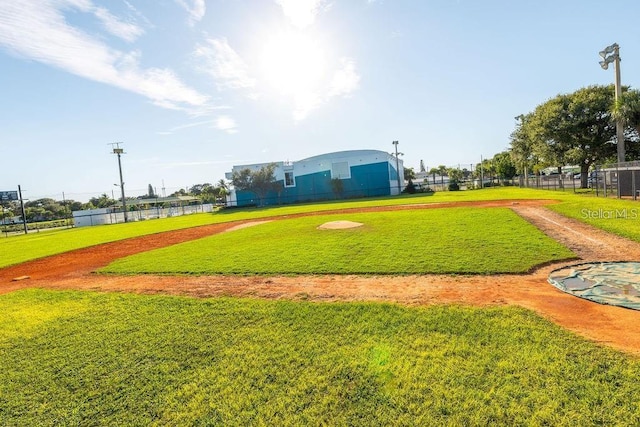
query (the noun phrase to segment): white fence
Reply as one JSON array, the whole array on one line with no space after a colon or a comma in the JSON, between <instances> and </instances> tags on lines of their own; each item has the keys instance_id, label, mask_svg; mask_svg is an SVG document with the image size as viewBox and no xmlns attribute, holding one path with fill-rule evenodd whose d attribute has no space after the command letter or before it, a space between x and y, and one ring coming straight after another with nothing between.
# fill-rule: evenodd
<instances>
[{"instance_id":1,"label":"white fence","mask_svg":"<svg viewBox=\"0 0 640 427\"><path fill-rule=\"evenodd\" d=\"M198 213L213 212L213 204L203 204L201 205L195 205L171 207L165 208L155 207L147 209L137 210L127 212L127 218L129 222L171 217ZM108 208L104 209L100 209L77 211L73 211L74 225L78 227L111 224L124 223L124 216L123 212L113 212Z\"/></svg>"}]
</instances>

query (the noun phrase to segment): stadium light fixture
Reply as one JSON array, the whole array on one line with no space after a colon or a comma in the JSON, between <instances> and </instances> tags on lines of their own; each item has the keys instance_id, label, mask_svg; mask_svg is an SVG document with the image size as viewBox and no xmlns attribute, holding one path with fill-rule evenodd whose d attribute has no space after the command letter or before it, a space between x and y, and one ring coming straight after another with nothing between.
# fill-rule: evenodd
<instances>
[{"instance_id":1,"label":"stadium light fixture","mask_svg":"<svg viewBox=\"0 0 640 427\"><path fill-rule=\"evenodd\" d=\"M126 200L125 196L123 176L122 172L121 159L121 154L124 154L124 150L118 146L122 142L116 142L111 144L113 148L113 154L117 154L119 171L121 193L123 210L124 220L125 224L128 221L126 206Z\"/></svg>"},{"instance_id":2,"label":"stadium light fixture","mask_svg":"<svg viewBox=\"0 0 640 427\"><path fill-rule=\"evenodd\" d=\"M610 63L614 63L615 81L615 100L617 105L622 97L622 91L620 71L620 64L619 45L614 43L598 53L604 59L598 63L605 70L607 70ZM623 122L621 117L617 117L616 122L617 162L621 163L625 161L624 130Z\"/></svg>"}]
</instances>

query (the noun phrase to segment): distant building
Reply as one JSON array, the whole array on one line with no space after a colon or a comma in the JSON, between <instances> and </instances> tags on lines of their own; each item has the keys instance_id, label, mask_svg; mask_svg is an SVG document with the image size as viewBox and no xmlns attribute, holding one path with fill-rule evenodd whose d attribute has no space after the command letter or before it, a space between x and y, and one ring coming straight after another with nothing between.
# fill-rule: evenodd
<instances>
[{"instance_id":1,"label":"distant building","mask_svg":"<svg viewBox=\"0 0 640 427\"><path fill-rule=\"evenodd\" d=\"M276 166L275 177L280 189L267 194L264 200L258 201L257 195L250 191L241 191L231 187L227 202L228 206L247 206L259 204L271 205L350 198L398 195L404 186L404 176L403 161L386 152L377 150L351 150L324 154L293 162L273 162ZM226 174L226 179L231 180L233 173L246 169L256 171L271 163L233 166L232 172Z\"/></svg>"}]
</instances>

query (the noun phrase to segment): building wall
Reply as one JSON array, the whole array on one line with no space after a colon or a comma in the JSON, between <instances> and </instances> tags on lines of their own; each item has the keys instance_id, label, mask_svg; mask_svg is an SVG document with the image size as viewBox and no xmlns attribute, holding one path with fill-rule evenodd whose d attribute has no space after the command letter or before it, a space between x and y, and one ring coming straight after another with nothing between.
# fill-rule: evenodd
<instances>
[{"instance_id":1,"label":"building wall","mask_svg":"<svg viewBox=\"0 0 640 427\"><path fill-rule=\"evenodd\" d=\"M348 198L384 196L398 193L398 185L395 158L385 152L374 150L354 150L321 155L291 163L279 162L274 174L280 190L271 192L260 202L254 193L247 191L233 191L229 199L231 205L242 206L259 204L270 205ZM335 193L331 180L337 176L341 178L343 188L341 194ZM268 164L235 166L232 171L239 171L246 168L255 171ZM291 173L296 184L292 186L285 186L285 173ZM402 162L398 161L399 165L403 175Z\"/></svg>"}]
</instances>

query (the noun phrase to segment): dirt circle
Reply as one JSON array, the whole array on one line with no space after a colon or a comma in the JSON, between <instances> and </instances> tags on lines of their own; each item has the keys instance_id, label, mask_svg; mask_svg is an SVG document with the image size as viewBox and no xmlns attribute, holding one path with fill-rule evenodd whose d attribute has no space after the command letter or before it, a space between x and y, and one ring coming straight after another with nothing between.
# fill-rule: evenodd
<instances>
[{"instance_id":1,"label":"dirt circle","mask_svg":"<svg viewBox=\"0 0 640 427\"><path fill-rule=\"evenodd\" d=\"M167 232L99 245L0 269L0 294L30 287L54 289L74 289L180 295L199 297L225 296L322 301L385 301L409 305L460 304L480 306L516 305L535 311L546 318L589 339L635 354L640 354L640 311L598 304L564 293L546 282L550 271L575 260L543 266L526 275L467 276L427 275L413 276L342 276L336 275L285 277L187 276L104 276L91 273L122 257L264 222L260 221L239 221ZM640 260L640 244L611 234L557 214L543 207L554 202L549 200L504 200L485 202L440 203L344 210L292 215L268 219L273 220L310 215L415 209L428 209L461 206L488 207L508 207L548 235L573 250L578 259L589 261L607 261ZM30 277L24 280L12 280L21 277Z\"/></svg>"},{"instance_id":2,"label":"dirt circle","mask_svg":"<svg viewBox=\"0 0 640 427\"><path fill-rule=\"evenodd\" d=\"M350 221L344 220L340 220L334 221L324 223L317 227L317 229L324 230L333 230L348 229L357 228L363 226L364 224L357 222Z\"/></svg>"}]
</instances>

